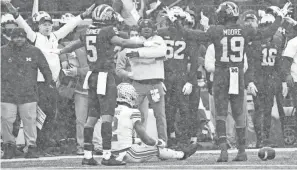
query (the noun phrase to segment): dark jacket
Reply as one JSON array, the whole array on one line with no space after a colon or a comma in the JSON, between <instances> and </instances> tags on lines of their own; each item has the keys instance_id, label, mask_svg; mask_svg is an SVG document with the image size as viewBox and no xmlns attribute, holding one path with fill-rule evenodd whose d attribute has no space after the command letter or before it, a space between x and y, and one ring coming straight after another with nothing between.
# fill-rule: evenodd
<instances>
[{"instance_id":1,"label":"dark jacket","mask_svg":"<svg viewBox=\"0 0 297 170\"><path fill-rule=\"evenodd\" d=\"M46 83L50 84L52 81L52 75L48 64L42 52L38 48L31 45L27 43L24 46L20 47L15 46L11 41L9 44L1 47L1 102L20 104L34 102L38 102L37 85L37 73L39 68L41 72L44 75Z\"/></svg>"}]
</instances>

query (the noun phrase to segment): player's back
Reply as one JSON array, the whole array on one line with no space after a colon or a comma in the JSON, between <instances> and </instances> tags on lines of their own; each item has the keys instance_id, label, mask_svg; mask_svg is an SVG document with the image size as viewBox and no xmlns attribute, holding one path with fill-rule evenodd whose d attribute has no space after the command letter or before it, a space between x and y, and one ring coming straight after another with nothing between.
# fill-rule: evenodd
<instances>
[{"instance_id":1,"label":"player's back","mask_svg":"<svg viewBox=\"0 0 297 170\"><path fill-rule=\"evenodd\" d=\"M238 67L243 68L244 64L244 52L247 41L246 43L247 36L246 38L246 30L238 24L233 24L235 25L229 25L225 26L221 25L213 26L209 28L208 33L211 37L211 41L213 42L215 49L216 67L227 67L225 68L237 66Z\"/></svg>"},{"instance_id":2,"label":"player's back","mask_svg":"<svg viewBox=\"0 0 297 170\"><path fill-rule=\"evenodd\" d=\"M166 28L160 29L158 31L158 35L159 35L163 38L167 45L166 61L164 62L164 66L165 72L177 72L186 71L187 69L188 58L187 51L187 45L186 41L183 37L181 32L180 32L174 27L170 27Z\"/></svg>"},{"instance_id":3,"label":"player's back","mask_svg":"<svg viewBox=\"0 0 297 170\"><path fill-rule=\"evenodd\" d=\"M133 144L133 135L134 123L139 120L141 120L141 118L140 113L132 109L127 107L127 106L120 105L116 108L116 112L114 117L113 124L112 146L112 150L120 150L128 148Z\"/></svg>"},{"instance_id":4,"label":"player's back","mask_svg":"<svg viewBox=\"0 0 297 170\"><path fill-rule=\"evenodd\" d=\"M115 46L110 42L113 36L114 36L118 34L118 30L114 27L112 26L108 26L100 28L92 26L87 29L85 34L84 41L87 52L88 63L91 71L99 72L100 71L106 71L104 72L111 71L114 67L114 48Z\"/></svg>"}]
</instances>

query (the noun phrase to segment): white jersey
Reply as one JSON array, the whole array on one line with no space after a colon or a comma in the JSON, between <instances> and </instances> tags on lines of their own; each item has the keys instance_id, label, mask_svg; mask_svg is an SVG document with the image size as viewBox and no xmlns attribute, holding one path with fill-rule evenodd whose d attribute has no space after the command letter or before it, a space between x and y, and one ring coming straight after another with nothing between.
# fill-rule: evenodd
<instances>
[{"instance_id":1,"label":"white jersey","mask_svg":"<svg viewBox=\"0 0 297 170\"><path fill-rule=\"evenodd\" d=\"M68 23L57 31L53 32L48 36L42 35L42 34L38 32L34 32L32 29L22 17L23 16L18 16L20 17L16 18L16 22L18 23L19 27L23 28L27 34L27 38L37 47L42 51L49 65L52 75L54 81L57 81L61 69L60 64L60 62L59 55L48 52L58 48L58 41L61 39L65 38L82 20L80 16L75 17L72 21ZM43 82L44 78L40 71L39 70L37 80Z\"/></svg>"},{"instance_id":2,"label":"white jersey","mask_svg":"<svg viewBox=\"0 0 297 170\"><path fill-rule=\"evenodd\" d=\"M135 122L140 121L141 121L141 116L140 112L122 105L119 105L116 109L116 111L112 125L112 131L113 129L112 136L112 151L117 151L125 149L131 147L133 143L133 134L134 126Z\"/></svg>"},{"instance_id":3,"label":"white jersey","mask_svg":"<svg viewBox=\"0 0 297 170\"><path fill-rule=\"evenodd\" d=\"M293 60L293 62L291 66L291 74L294 80L294 82L297 82L297 35L296 37L288 41L287 46L283 52L283 56L292 58Z\"/></svg>"}]
</instances>

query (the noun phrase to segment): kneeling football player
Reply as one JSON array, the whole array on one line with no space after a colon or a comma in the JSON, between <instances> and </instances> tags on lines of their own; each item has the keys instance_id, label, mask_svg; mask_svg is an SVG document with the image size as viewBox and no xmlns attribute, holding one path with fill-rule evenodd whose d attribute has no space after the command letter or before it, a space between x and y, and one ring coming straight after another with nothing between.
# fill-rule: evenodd
<instances>
[{"instance_id":1,"label":"kneeling football player","mask_svg":"<svg viewBox=\"0 0 297 170\"><path fill-rule=\"evenodd\" d=\"M158 157L161 159L176 159L183 160L189 157L195 153L198 147L198 144L191 144L185 148L181 151L175 151L164 147L166 146L165 142L159 139L153 139L146 133L145 128L141 122L141 116L140 112L136 112L132 109L135 105L137 97L137 94L133 86L128 83L122 83L117 86L118 96L117 100L118 106L113 122L112 149L113 154L117 156L117 161L123 161L133 163L138 163L147 161L153 157ZM134 130L137 134L141 140L144 144L135 144L133 136Z\"/></svg>"}]
</instances>

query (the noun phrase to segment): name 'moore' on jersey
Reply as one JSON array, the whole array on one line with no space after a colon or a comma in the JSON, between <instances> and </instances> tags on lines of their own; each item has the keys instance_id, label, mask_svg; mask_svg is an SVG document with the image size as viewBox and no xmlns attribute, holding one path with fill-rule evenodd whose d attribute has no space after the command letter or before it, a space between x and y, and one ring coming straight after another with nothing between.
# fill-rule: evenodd
<instances>
[{"instance_id":1,"label":"name 'moore' on jersey","mask_svg":"<svg viewBox=\"0 0 297 170\"><path fill-rule=\"evenodd\" d=\"M86 30L85 34L80 37L83 43L84 41L87 53L87 55L88 63L91 71L98 71L96 72L105 71L109 71L114 68L114 47L115 47L110 41L113 37L119 34L119 33L116 27L110 26L100 28L91 26Z\"/></svg>"},{"instance_id":2,"label":"name 'moore' on jersey","mask_svg":"<svg viewBox=\"0 0 297 170\"><path fill-rule=\"evenodd\" d=\"M246 46L249 42L254 41L265 39L272 36L276 32L278 28L281 24L282 19L279 17L277 17L274 23L266 29L264 30L259 29L257 30L253 28L249 27L244 27L240 25L236 24L230 25L225 26L221 25L212 26L205 32L197 30L184 29L180 28L183 32L184 37L190 39L198 41L206 41L214 43L215 50L216 66L231 67L236 66L243 67L244 63L244 59L245 49ZM178 27L182 27L180 24Z\"/></svg>"},{"instance_id":3,"label":"name 'moore' on jersey","mask_svg":"<svg viewBox=\"0 0 297 170\"><path fill-rule=\"evenodd\" d=\"M141 121L141 113L125 106L119 105L116 109L116 110L112 125L112 149L113 151L117 151L125 149L131 147L133 143L133 135L134 125L137 121Z\"/></svg>"}]
</instances>

